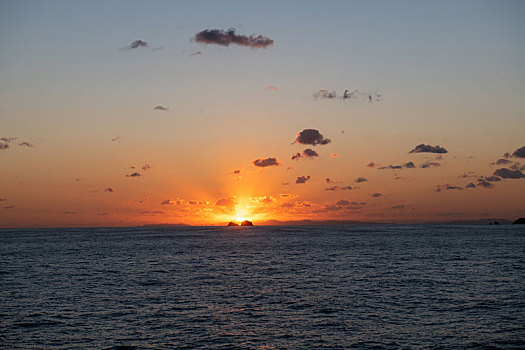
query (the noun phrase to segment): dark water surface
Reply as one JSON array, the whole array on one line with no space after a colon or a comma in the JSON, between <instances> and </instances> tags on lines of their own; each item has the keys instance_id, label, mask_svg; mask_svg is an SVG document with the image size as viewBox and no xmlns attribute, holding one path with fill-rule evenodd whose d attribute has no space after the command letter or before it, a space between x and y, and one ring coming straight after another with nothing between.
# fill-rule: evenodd
<instances>
[{"instance_id":1,"label":"dark water surface","mask_svg":"<svg viewBox=\"0 0 525 350\"><path fill-rule=\"evenodd\" d=\"M48 348L165 349L180 348L241 349L446 348L525 348L525 226L383 226L307 227L233 227L49 229L0 230L0 348Z\"/></svg>"}]
</instances>

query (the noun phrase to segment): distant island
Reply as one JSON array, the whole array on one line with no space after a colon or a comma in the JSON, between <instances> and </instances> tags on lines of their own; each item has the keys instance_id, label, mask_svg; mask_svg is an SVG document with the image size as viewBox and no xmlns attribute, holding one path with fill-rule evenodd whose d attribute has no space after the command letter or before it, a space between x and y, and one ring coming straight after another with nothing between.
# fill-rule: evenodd
<instances>
[{"instance_id":1,"label":"distant island","mask_svg":"<svg viewBox=\"0 0 525 350\"><path fill-rule=\"evenodd\" d=\"M234 222L229 222L227 226L253 226L253 223L251 221L245 220L243 221L239 224L238 224Z\"/></svg>"},{"instance_id":2,"label":"distant island","mask_svg":"<svg viewBox=\"0 0 525 350\"><path fill-rule=\"evenodd\" d=\"M512 223L514 224L525 224L525 218L521 217L523 218L519 218Z\"/></svg>"}]
</instances>

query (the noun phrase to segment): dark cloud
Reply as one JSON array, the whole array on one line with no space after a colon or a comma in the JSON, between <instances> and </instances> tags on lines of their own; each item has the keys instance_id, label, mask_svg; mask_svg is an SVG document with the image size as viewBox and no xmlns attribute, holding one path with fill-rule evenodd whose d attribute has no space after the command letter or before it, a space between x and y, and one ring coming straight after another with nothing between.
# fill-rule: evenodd
<instances>
[{"instance_id":1,"label":"dark cloud","mask_svg":"<svg viewBox=\"0 0 525 350\"><path fill-rule=\"evenodd\" d=\"M112 142L115 142L120 143L122 140L123 139L119 136L112 138Z\"/></svg>"},{"instance_id":2,"label":"dark cloud","mask_svg":"<svg viewBox=\"0 0 525 350\"><path fill-rule=\"evenodd\" d=\"M367 182L368 180L364 177L359 177L354 180L357 183Z\"/></svg>"},{"instance_id":3,"label":"dark cloud","mask_svg":"<svg viewBox=\"0 0 525 350\"><path fill-rule=\"evenodd\" d=\"M350 186L341 187L337 186L332 186L334 187L325 188L325 191L340 191L351 190L354 189Z\"/></svg>"},{"instance_id":4,"label":"dark cloud","mask_svg":"<svg viewBox=\"0 0 525 350\"><path fill-rule=\"evenodd\" d=\"M318 153L315 151L311 149L306 149L301 153L303 154L297 153L290 158L293 160L298 160L302 158L309 158L318 157Z\"/></svg>"},{"instance_id":5,"label":"dark cloud","mask_svg":"<svg viewBox=\"0 0 525 350\"><path fill-rule=\"evenodd\" d=\"M11 209L16 207L13 205L8 205L10 206L5 206L4 209Z\"/></svg>"},{"instance_id":6,"label":"dark cloud","mask_svg":"<svg viewBox=\"0 0 525 350\"><path fill-rule=\"evenodd\" d=\"M190 57L195 56L202 55L202 52L201 51L197 51L192 53L188 56Z\"/></svg>"},{"instance_id":7,"label":"dark cloud","mask_svg":"<svg viewBox=\"0 0 525 350\"><path fill-rule=\"evenodd\" d=\"M217 206L228 207L232 207L236 205L237 203L235 199L233 198L229 198L227 199L221 199L217 201L215 205Z\"/></svg>"},{"instance_id":8,"label":"dark cloud","mask_svg":"<svg viewBox=\"0 0 525 350\"><path fill-rule=\"evenodd\" d=\"M0 137L0 141L2 141L8 143L12 142L18 139L16 138L18 137L2 137L1 139Z\"/></svg>"},{"instance_id":9,"label":"dark cloud","mask_svg":"<svg viewBox=\"0 0 525 350\"><path fill-rule=\"evenodd\" d=\"M235 170L234 169L233 174L240 174L241 170Z\"/></svg>"},{"instance_id":10,"label":"dark cloud","mask_svg":"<svg viewBox=\"0 0 525 350\"><path fill-rule=\"evenodd\" d=\"M108 187L104 189L104 192L110 192L111 193L115 191L110 187Z\"/></svg>"},{"instance_id":11,"label":"dark cloud","mask_svg":"<svg viewBox=\"0 0 525 350\"><path fill-rule=\"evenodd\" d=\"M153 168L152 167L152 166L148 164L146 164L140 168L144 171L147 171Z\"/></svg>"},{"instance_id":12,"label":"dark cloud","mask_svg":"<svg viewBox=\"0 0 525 350\"><path fill-rule=\"evenodd\" d=\"M313 145L313 146L320 145L325 145L331 142L331 140L329 139L324 138L324 137L318 130L314 129L304 129L304 130L298 133L296 138L295 143Z\"/></svg>"},{"instance_id":13,"label":"dark cloud","mask_svg":"<svg viewBox=\"0 0 525 350\"><path fill-rule=\"evenodd\" d=\"M5 150L9 148L9 145L6 143L0 143L0 150Z\"/></svg>"},{"instance_id":14,"label":"dark cloud","mask_svg":"<svg viewBox=\"0 0 525 350\"><path fill-rule=\"evenodd\" d=\"M420 165L421 169L422 168L439 167L441 164L436 162L432 162L428 161L429 162L426 162Z\"/></svg>"},{"instance_id":15,"label":"dark cloud","mask_svg":"<svg viewBox=\"0 0 525 350\"><path fill-rule=\"evenodd\" d=\"M515 150L512 154L513 157L521 158L525 158L525 146L524 146Z\"/></svg>"},{"instance_id":16,"label":"dark cloud","mask_svg":"<svg viewBox=\"0 0 525 350\"><path fill-rule=\"evenodd\" d=\"M371 195L371 197L376 198L378 198L384 196L380 193L375 193Z\"/></svg>"},{"instance_id":17,"label":"dark cloud","mask_svg":"<svg viewBox=\"0 0 525 350\"><path fill-rule=\"evenodd\" d=\"M130 44L122 48L121 50L130 50L139 48L143 48L148 47L148 43L144 41L140 40L135 40Z\"/></svg>"},{"instance_id":18,"label":"dark cloud","mask_svg":"<svg viewBox=\"0 0 525 350\"><path fill-rule=\"evenodd\" d=\"M8 199L4 198L0 198L0 202L6 201Z\"/></svg>"},{"instance_id":19,"label":"dark cloud","mask_svg":"<svg viewBox=\"0 0 525 350\"><path fill-rule=\"evenodd\" d=\"M61 214L68 215L75 215L78 214L74 211L65 211Z\"/></svg>"},{"instance_id":20,"label":"dark cloud","mask_svg":"<svg viewBox=\"0 0 525 350\"><path fill-rule=\"evenodd\" d=\"M5 150L9 148L9 143L16 141L19 138L15 137L3 137L1 138L0 139L0 150ZM30 147L34 147L34 145L26 141L22 141L18 143L19 146Z\"/></svg>"},{"instance_id":21,"label":"dark cloud","mask_svg":"<svg viewBox=\"0 0 525 350\"><path fill-rule=\"evenodd\" d=\"M162 205L170 205L175 204L169 199L163 201L159 204Z\"/></svg>"},{"instance_id":22,"label":"dark cloud","mask_svg":"<svg viewBox=\"0 0 525 350\"><path fill-rule=\"evenodd\" d=\"M300 176L296 178L296 182L294 183L299 184L303 184L307 182L310 178L310 176Z\"/></svg>"},{"instance_id":23,"label":"dark cloud","mask_svg":"<svg viewBox=\"0 0 525 350\"><path fill-rule=\"evenodd\" d=\"M498 176L505 179L514 179L525 178L525 174L523 174L523 172L519 170L513 170L506 168L499 168L501 169L497 169L494 173L495 176Z\"/></svg>"},{"instance_id":24,"label":"dark cloud","mask_svg":"<svg viewBox=\"0 0 525 350\"><path fill-rule=\"evenodd\" d=\"M510 158L511 154L508 152L507 152L503 154L503 158L507 159Z\"/></svg>"},{"instance_id":25,"label":"dark cloud","mask_svg":"<svg viewBox=\"0 0 525 350\"><path fill-rule=\"evenodd\" d=\"M34 145L29 143L29 142L24 141L22 142L21 142L17 145L21 146L30 147L34 147Z\"/></svg>"},{"instance_id":26,"label":"dark cloud","mask_svg":"<svg viewBox=\"0 0 525 350\"><path fill-rule=\"evenodd\" d=\"M141 174L137 172L134 172L128 175L125 176L127 177L140 177L141 175Z\"/></svg>"},{"instance_id":27,"label":"dark cloud","mask_svg":"<svg viewBox=\"0 0 525 350\"><path fill-rule=\"evenodd\" d=\"M253 164L258 167L264 167L275 166L279 166L280 164L276 157L270 157L269 158L261 159L260 158L253 161Z\"/></svg>"},{"instance_id":28,"label":"dark cloud","mask_svg":"<svg viewBox=\"0 0 525 350\"><path fill-rule=\"evenodd\" d=\"M477 186L475 184L471 182L471 183L468 184L464 187L467 188L474 188Z\"/></svg>"},{"instance_id":29,"label":"dark cloud","mask_svg":"<svg viewBox=\"0 0 525 350\"><path fill-rule=\"evenodd\" d=\"M368 163L366 166L372 168L373 168L377 165L373 162Z\"/></svg>"},{"instance_id":30,"label":"dark cloud","mask_svg":"<svg viewBox=\"0 0 525 350\"><path fill-rule=\"evenodd\" d=\"M409 152L410 153L440 153L440 154L449 152L444 148L439 146L440 145L434 146L422 144L418 144L420 145L414 146L416 147Z\"/></svg>"},{"instance_id":31,"label":"dark cloud","mask_svg":"<svg viewBox=\"0 0 525 350\"><path fill-rule=\"evenodd\" d=\"M158 105L153 108L154 110L167 111L169 110L169 107L165 107L161 105Z\"/></svg>"},{"instance_id":32,"label":"dark cloud","mask_svg":"<svg viewBox=\"0 0 525 350\"><path fill-rule=\"evenodd\" d=\"M352 204L349 201L345 200L340 200L336 202L336 205L339 206L344 206Z\"/></svg>"},{"instance_id":33,"label":"dark cloud","mask_svg":"<svg viewBox=\"0 0 525 350\"><path fill-rule=\"evenodd\" d=\"M231 44L253 48L265 48L272 45L274 41L268 37L260 35L257 36L253 35L248 36L244 35L239 35L235 33L236 29L232 28L227 30L213 29L207 29L200 32L195 35L194 40L201 43L208 44L215 44L223 46L228 46Z\"/></svg>"},{"instance_id":34,"label":"dark cloud","mask_svg":"<svg viewBox=\"0 0 525 350\"><path fill-rule=\"evenodd\" d=\"M463 190L463 188L462 187L448 184L444 184L446 185L437 185L436 190L436 192L440 192L444 190Z\"/></svg>"},{"instance_id":35,"label":"dark cloud","mask_svg":"<svg viewBox=\"0 0 525 350\"><path fill-rule=\"evenodd\" d=\"M411 168L415 168L415 164L412 162L410 161L402 165L393 165L383 166L378 168L379 170L390 169L394 169Z\"/></svg>"}]
</instances>

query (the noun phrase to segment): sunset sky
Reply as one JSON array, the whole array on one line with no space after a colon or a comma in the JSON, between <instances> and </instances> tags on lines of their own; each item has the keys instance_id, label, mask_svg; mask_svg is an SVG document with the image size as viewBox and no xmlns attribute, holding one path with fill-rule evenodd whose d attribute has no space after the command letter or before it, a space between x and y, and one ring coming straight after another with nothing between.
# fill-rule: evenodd
<instances>
[{"instance_id":1,"label":"sunset sky","mask_svg":"<svg viewBox=\"0 0 525 350\"><path fill-rule=\"evenodd\" d=\"M525 1L274 1L264 2L224 1L0 1L0 227L99 226L126 226L166 223L221 225L235 219L250 219L256 224L268 220L351 220L404 223L499 218L513 220L525 214Z\"/></svg>"}]
</instances>

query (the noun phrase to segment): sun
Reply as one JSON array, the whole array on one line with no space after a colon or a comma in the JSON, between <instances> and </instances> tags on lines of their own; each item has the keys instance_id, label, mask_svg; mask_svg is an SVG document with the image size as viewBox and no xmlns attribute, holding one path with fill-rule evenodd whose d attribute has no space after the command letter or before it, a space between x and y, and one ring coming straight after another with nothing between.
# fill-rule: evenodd
<instances>
[{"instance_id":1,"label":"sun","mask_svg":"<svg viewBox=\"0 0 525 350\"><path fill-rule=\"evenodd\" d=\"M235 220L238 222L242 222L246 220L248 220L244 217L237 217Z\"/></svg>"}]
</instances>

